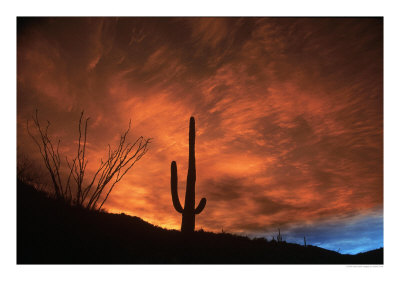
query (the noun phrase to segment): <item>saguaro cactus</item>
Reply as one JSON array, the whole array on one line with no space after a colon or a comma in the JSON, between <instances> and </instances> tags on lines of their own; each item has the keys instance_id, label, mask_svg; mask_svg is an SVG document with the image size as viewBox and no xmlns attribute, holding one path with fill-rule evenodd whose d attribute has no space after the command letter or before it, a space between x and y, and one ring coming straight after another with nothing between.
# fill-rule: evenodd
<instances>
[{"instance_id":1,"label":"saguaro cactus","mask_svg":"<svg viewBox=\"0 0 400 300\"><path fill-rule=\"evenodd\" d=\"M200 214L203 210L206 204L206 198L202 198L199 204L195 210L195 187L196 177L195 154L195 121L194 117L190 117L189 140L189 162L187 180L186 188L185 203L184 208L181 206L178 195L177 186L177 169L176 162L172 160L171 167L171 191L173 204L176 211L182 214L182 218L181 231L184 233L189 233L194 232L195 226L195 215Z\"/></svg>"}]
</instances>

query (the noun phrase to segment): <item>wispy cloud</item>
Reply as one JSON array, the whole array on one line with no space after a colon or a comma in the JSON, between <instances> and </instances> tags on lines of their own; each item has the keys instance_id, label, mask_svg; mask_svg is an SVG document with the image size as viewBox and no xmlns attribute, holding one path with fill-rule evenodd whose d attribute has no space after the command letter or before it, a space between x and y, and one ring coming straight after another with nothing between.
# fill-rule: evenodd
<instances>
[{"instance_id":1,"label":"wispy cloud","mask_svg":"<svg viewBox=\"0 0 400 300\"><path fill-rule=\"evenodd\" d=\"M382 19L376 18L104 18L46 18L34 21L19 20L18 39L18 144L23 145L26 153L35 153L34 146L24 131L25 120L39 107L42 118L52 120L53 134L61 136L66 152L72 151L76 133L76 122L82 108L91 117L89 132L91 156L95 162L104 156L107 143L116 142L131 118L133 123L132 140L141 134L153 138L150 150L115 190L106 207L113 211L125 211L165 227L180 228L180 215L173 210L169 188L170 162L176 159L178 166L179 192L183 200L186 180L188 144L188 121L191 114L196 117L197 194L208 199L207 208L197 219L197 227L212 230L224 229L248 234L267 232L279 226L321 226L321 219L330 220L346 215L346 224L365 211L382 211L383 195Z\"/></svg>"}]
</instances>

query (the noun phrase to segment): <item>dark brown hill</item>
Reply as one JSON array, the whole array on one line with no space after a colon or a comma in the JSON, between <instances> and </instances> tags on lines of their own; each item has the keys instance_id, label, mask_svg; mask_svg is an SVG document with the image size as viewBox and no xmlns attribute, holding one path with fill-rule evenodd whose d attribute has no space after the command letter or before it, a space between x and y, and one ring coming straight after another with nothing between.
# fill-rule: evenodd
<instances>
[{"instance_id":1,"label":"dark brown hill","mask_svg":"<svg viewBox=\"0 0 400 300\"><path fill-rule=\"evenodd\" d=\"M261 238L251 239L246 237L223 233L216 234L211 232L197 231L190 238L182 235L179 231L163 229L146 222L139 218L121 214L88 211L83 209L66 205L55 199L49 198L44 194L25 184L18 182L17 187L17 264L24 264L383 264L383 248L356 255L343 255L336 252L313 246L302 247L301 245L283 242L279 243Z\"/></svg>"}]
</instances>

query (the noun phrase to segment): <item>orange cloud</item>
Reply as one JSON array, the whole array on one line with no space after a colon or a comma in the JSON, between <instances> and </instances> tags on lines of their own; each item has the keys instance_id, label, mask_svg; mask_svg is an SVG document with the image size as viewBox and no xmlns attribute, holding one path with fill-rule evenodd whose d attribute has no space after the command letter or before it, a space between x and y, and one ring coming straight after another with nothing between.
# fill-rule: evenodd
<instances>
[{"instance_id":1,"label":"orange cloud","mask_svg":"<svg viewBox=\"0 0 400 300\"><path fill-rule=\"evenodd\" d=\"M170 162L177 161L180 199L184 199L188 153L188 120L193 115L196 119L197 202L202 196L208 199L204 212L197 217L196 227L219 232L222 228L236 232L260 232L283 225L288 227L343 216L354 216L361 211L380 211L383 205L382 80L382 24L374 19L268 18L147 18L100 19L94 18L56 19L29 22L20 20L18 34L18 145L38 159L34 146L24 129L25 121L37 107L43 118L52 121L52 133L62 138L62 151L72 156L77 135L77 121L82 108L90 118L88 138L89 171L93 173L100 158L105 156L107 143L115 144L132 119L131 141L142 135L153 138L149 151L115 189L105 207L113 212L126 212L167 228L179 229L181 216L173 209L170 192Z\"/></svg>"}]
</instances>

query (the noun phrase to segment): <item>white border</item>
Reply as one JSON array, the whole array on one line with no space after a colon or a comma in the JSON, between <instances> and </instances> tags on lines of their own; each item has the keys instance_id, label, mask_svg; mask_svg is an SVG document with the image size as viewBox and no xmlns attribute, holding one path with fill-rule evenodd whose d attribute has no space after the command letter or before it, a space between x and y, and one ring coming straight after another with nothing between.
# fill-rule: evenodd
<instances>
[{"instance_id":1,"label":"white border","mask_svg":"<svg viewBox=\"0 0 400 300\"><path fill-rule=\"evenodd\" d=\"M397 35L399 24L397 7L380 1L254 1L139 1L38 1L15 1L2 8L1 19L1 83L6 92L2 94L2 104L6 106L1 111L2 158L6 166L1 173L1 185L7 192L2 195L0 224L1 232L1 280L0 299L109 299L131 298L144 299L214 299L218 297L225 299L285 298L306 299L386 299L390 295L398 295L395 283L398 271L399 243L398 223L399 201L398 191L399 147L398 121L399 105L398 79L400 50ZM93 266L17 266L15 258L15 180L16 76L15 64L16 50L16 16L34 16L48 16L193 16L384 16L385 36L385 125L384 129L385 137L385 263L384 267L306 266Z\"/></svg>"}]
</instances>

